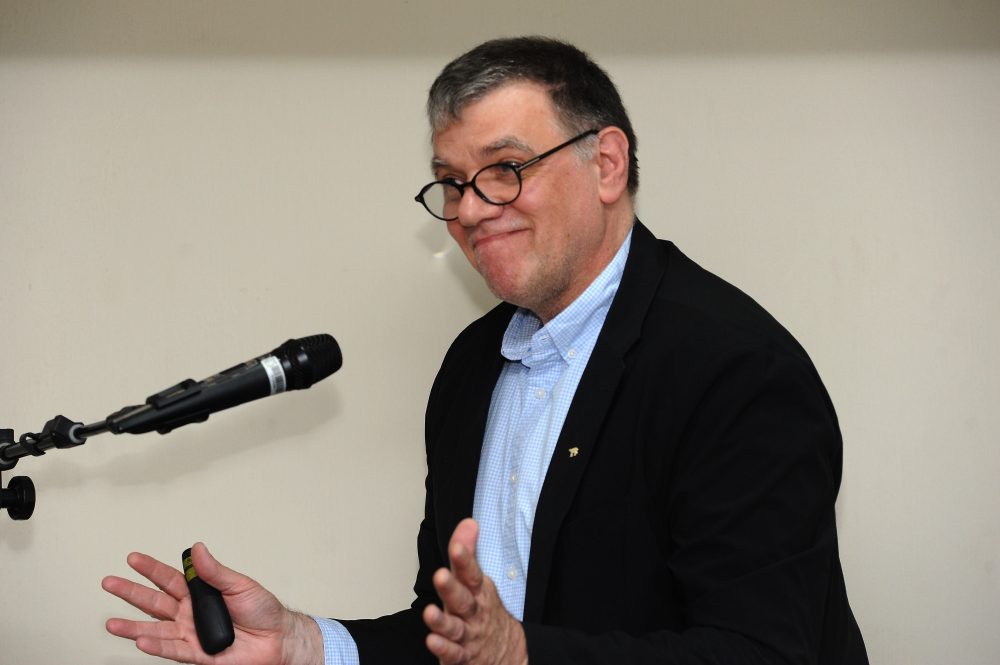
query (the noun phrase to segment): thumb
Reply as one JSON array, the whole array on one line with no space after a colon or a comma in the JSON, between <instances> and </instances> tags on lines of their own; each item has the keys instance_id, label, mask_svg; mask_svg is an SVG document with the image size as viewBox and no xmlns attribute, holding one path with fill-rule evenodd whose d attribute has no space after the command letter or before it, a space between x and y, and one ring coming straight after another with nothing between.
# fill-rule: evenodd
<instances>
[{"instance_id":1,"label":"thumb","mask_svg":"<svg viewBox=\"0 0 1000 665\"><path fill-rule=\"evenodd\" d=\"M203 542L197 542L192 547L191 557L197 575L205 582L225 594L235 593L244 588L249 578L223 565L215 559Z\"/></svg>"},{"instance_id":2,"label":"thumb","mask_svg":"<svg viewBox=\"0 0 1000 665\"><path fill-rule=\"evenodd\" d=\"M456 526L449 544L449 558L451 563L452 571L461 582L474 593L478 592L483 583L484 576L475 556L478 533L478 524L473 518L466 518Z\"/></svg>"},{"instance_id":3,"label":"thumb","mask_svg":"<svg viewBox=\"0 0 1000 665\"><path fill-rule=\"evenodd\" d=\"M281 604L274 595L250 577L226 567L216 560L203 543L199 542L192 546L192 562L200 579L220 591L235 626L241 630L253 632L282 633L295 616ZM315 627L316 623L309 619L311 625Z\"/></svg>"},{"instance_id":4,"label":"thumb","mask_svg":"<svg viewBox=\"0 0 1000 665\"><path fill-rule=\"evenodd\" d=\"M474 558L476 550L476 546L478 535L478 524L474 518L464 518L456 527L452 536L452 543L459 544Z\"/></svg>"}]
</instances>

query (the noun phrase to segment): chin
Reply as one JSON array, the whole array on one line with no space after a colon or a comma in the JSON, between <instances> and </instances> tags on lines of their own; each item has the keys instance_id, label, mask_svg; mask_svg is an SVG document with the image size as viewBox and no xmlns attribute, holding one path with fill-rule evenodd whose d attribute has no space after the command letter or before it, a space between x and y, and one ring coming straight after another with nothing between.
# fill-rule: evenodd
<instances>
[{"instance_id":1,"label":"chin","mask_svg":"<svg viewBox=\"0 0 1000 665\"><path fill-rule=\"evenodd\" d=\"M508 283L500 282L495 280L485 279L486 286L494 296L504 301L520 306L524 300L522 290Z\"/></svg>"}]
</instances>

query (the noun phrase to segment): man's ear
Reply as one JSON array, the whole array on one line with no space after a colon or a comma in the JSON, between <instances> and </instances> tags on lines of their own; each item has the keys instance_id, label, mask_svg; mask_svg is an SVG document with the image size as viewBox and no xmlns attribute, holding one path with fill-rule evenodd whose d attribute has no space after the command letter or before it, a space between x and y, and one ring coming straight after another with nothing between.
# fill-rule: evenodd
<instances>
[{"instance_id":1,"label":"man's ear","mask_svg":"<svg viewBox=\"0 0 1000 665\"><path fill-rule=\"evenodd\" d=\"M599 193L601 201L606 205L616 203L627 190L629 165L629 145L628 140L623 131L617 127L610 126L601 130L598 136L598 162L600 173Z\"/></svg>"}]
</instances>

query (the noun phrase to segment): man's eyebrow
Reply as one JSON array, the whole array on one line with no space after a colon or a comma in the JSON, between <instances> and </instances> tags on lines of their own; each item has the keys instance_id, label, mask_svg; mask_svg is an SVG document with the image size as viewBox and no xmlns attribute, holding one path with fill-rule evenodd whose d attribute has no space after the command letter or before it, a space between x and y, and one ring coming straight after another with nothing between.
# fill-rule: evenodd
<instances>
[{"instance_id":1,"label":"man's eyebrow","mask_svg":"<svg viewBox=\"0 0 1000 665\"><path fill-rule=\"evenodd\" d=\"M505 136L487 145L480 149L481 159L485 161L490 159L496 153L508 149L514 149L531 154L535 154L533 148L521 139L514 136ZM434 171L438 169L448 168L448 162L442 158L434 156L431 161L431 170Z\"/></svg>"},{"instance_id":2,"label":"man's eyebrow","mask_svg":"<svg viewBox=\"0 0 1000 665\"><path fill-rule=\"evenodd\" d=\"M497 152L511 148L532 154L533 150L525 141L514 136L506 136L484 147L481 151L482 157L487 157Z\"/></svg>"}]
</instances>

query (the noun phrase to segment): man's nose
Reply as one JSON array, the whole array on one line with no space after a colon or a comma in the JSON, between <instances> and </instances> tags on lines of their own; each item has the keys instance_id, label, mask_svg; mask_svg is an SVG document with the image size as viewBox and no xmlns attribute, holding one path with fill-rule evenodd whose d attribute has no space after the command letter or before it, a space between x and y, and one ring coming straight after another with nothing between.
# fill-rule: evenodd
<instances>
[{"instance_id":1,"label":"man's nose","mask_svg":"<svg viewBox=\"0 0 1000 665\"><path fill-rule=\"evenodd\" d=\"M504 206L490 203L482 198L470 185L464 189L458 210L458 222L467 227L475 226L484 220L498 216L502 213Z\"/></svg>"}]
</instances>

